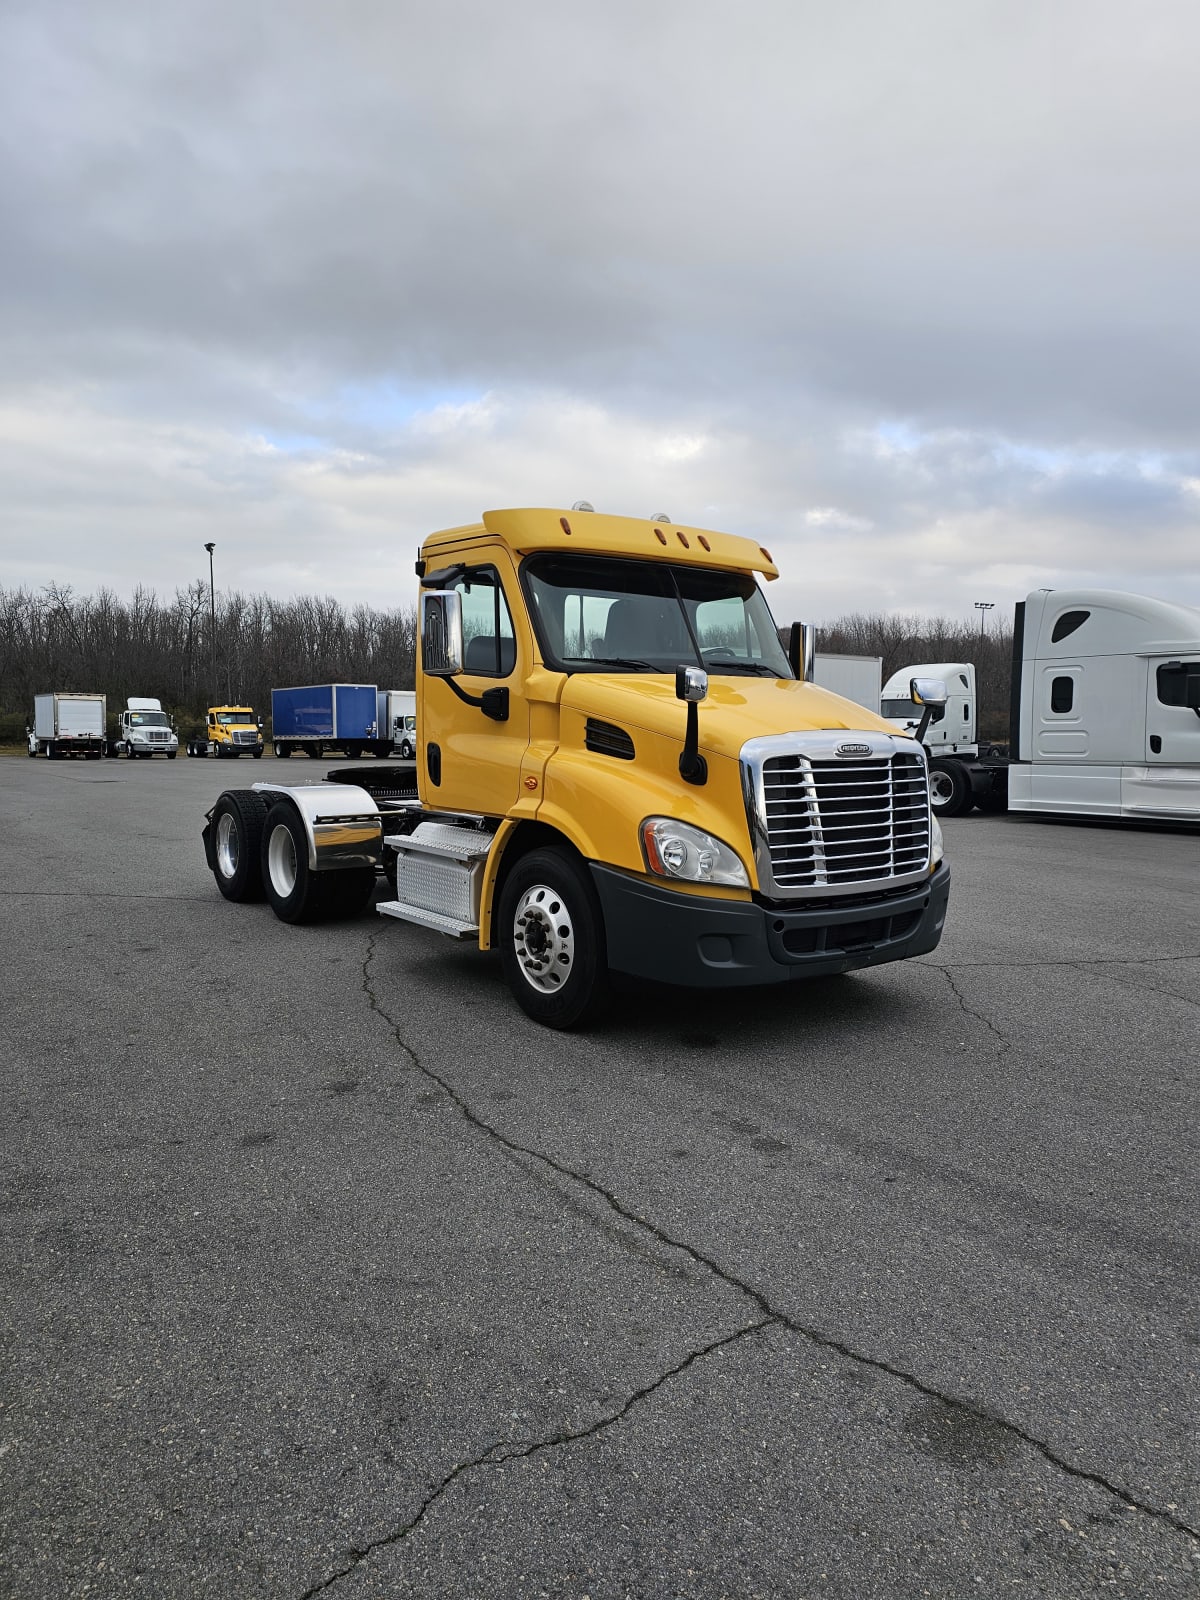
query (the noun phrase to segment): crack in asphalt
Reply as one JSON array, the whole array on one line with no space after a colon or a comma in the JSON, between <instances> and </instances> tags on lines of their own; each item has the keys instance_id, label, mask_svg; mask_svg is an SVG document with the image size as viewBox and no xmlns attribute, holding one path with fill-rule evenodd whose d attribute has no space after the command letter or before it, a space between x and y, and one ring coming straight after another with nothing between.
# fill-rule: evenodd
<instances>
[{"instance_id":1,"label":"crack in asphalt","mask_svg":"<svg viewBox=\"0 0 1200 1600\"><path fill-rule=\"evenodd\" d=\"M1012 1044L1008 1036L985 1015L969 1006L957 983L949 966L938 966L930 963L931 970L937 970L943 973L963 1013L986 1026L999 1042L1005 1054L1012 1049Z\"/></svg>"},{"instance_id":2,"label":"crack in asphalt","mask_svg":"<svg viewBox=\"0 0 1200 1600\"><path fill-rule=\"evenodd\" d=\"M535 1441L517 1442L500 1441L477 1456L456 1464L426 1497L409 1521L361 1547L354 1547L348 1552L345 1565L302 1592L300 1600L312 1600L352 1573L365 1560L378 1551L401 1542L416 1530L433 1507L459 1478L471 1471L526 1459L539 1453L595 1437L618 1424L632 1408L703 1358L778 1323L778 1319L769 1317L760 1319L729 1334L724 1335L693 1351L645 1385L629 1394L617 1410L584 1427L568 1429Z\"/></svg>"},{"instance_id":3,"label":"crack in asphalt","mask_svg":"<svg viewBox=\"0 0 1200 1600\"><path fill-rule=\"evenodd\" d=\"M51 899L74 898L93 900L105 899L201 902L215 905L210 895L143 894L112 891L86 890L76 891L23 891L11 890L0 890L0 900L11 898L44 898Z\"/></svg>"},{"instance_id":4,"label":"crack in asphalt","mask_svg":"<svg viewBox=\"0 0 1200 1600\"><path fill-rule=\"evenodd\" d=\"M1167 1509L1147 1502L1101 1473L1068 1460L1051 1445L1017 1423L937 1387L885 1359L856 1350L832 1334L800 1322L772 1304L766 1293L721 1265L715 1258L631 1209L590 1175L507 1135L485 1120L450 1081L424 1062L379 999L372 984L371 969L378 935L370 935L361 966L361 987L371 1009L391 1030L395 1041L417 1071L446 1094L466 1122L504 1150L543 1164L564 1178L585 1188L623 1219L644 1230L668 1249L679 1251L752 1301L762 1313L759 1321L700 1350L629 1398L621 1410L589 1428L525 1446L513 1446L508 1456L496 1453L510 1447L494 1446L478 1458L457 1465L426 1500L410 1523L359 1551L352 1551L349 1565L305 1591L300 1600L309 1600L352 1571L371 1551L404 1538L460 1475L478 1465L489 1465L588 1436L620 1420L634 1403L711 1350L770 1325L782 1327L818 1348L833 1352L859 1367L882 1373L922 1396L937 1401L968 1417L1002 1429L1070 1478L1103 1490L1131 1509L1192 1539L1200 1540L1200 1531ZM981 1021L1009 1048L1009 1041L984 1017Z\"/></svg>"},{"instance_id":5,"label":"crack in asphalt","mask_svg":"<svg viewBox=\"0 0 1200 1600\"><path fill-rule=\"evenodd\" d=\"M1191 1006L1200 1005L1200 1000L1173 990L1166 990L1145 981L1139 983L1123 977L1118 973L1108 973L1108 978L1135 992L1143 994L1155 994L1180 1001ZM1071 964L1087 976L1089 966L1093 963L1080 962ZM1135 966L1144 964L1136 962L1128 962L1119 965ZM1118 963L1107 963L1112 966Z\"/></svg>"}]
</instances>

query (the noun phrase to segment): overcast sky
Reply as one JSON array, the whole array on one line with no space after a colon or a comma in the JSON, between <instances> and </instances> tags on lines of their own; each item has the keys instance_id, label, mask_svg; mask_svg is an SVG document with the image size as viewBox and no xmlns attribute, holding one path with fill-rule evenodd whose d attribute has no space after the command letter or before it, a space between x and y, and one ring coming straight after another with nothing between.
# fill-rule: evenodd
<instances>
[{"instance_id":1,"label":"overcast sky","mask_svg":"<svg viewBox=\"0 0 1200 1600\"><path fill-rule=\"evenodd\" d=\"M323 593L388 607L414 600L413 556L422 534L499 506L593 504L751 535L770 547L784 574L769 594L778 621L881 609L972 616L977 599L1010 605L1038 585L1121 587L1200 604L1200 138L1196 81L1200 10L1189 0L787 0L609 0L598 4L329 0L0 0L0 585L176 589L208 573L204 541L215 540L217 589Z\"/></svg>"}]
</instances>

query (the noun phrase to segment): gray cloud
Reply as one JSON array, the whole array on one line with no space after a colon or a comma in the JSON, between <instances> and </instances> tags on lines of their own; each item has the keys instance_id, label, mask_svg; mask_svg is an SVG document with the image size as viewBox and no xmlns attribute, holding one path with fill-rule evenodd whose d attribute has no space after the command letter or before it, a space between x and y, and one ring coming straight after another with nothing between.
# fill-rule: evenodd
<instances>
[{"instance_id":1,"label":"gray cloud","mask_svg":"<svg viewBox=\"0 0 1200 1600\"><path fill-rule=\"evenodd\" d=\"M917 0L911 6L675 3L603 7L303 3L185 7L10 0L0 24L0 196L0 581L174 585L195 574L204 537L218 538L225 583L387 600L407 597L415 539L497 503L560 503L584 495L617 511L655 510L764 537L787 565L785 607L819 615L866 605L961 611L990 583L1004 604L1037 581L1101 581L1199 599L1196 364L1193 62L1200 20L1179 2L1142 15L1114 0L1023 8Z\"/></svg>"}]
</instances>

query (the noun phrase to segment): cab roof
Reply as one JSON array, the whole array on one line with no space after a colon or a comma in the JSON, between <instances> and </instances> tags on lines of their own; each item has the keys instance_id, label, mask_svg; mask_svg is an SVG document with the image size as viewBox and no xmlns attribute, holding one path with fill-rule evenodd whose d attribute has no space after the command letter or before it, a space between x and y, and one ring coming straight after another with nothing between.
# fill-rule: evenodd
<instances>
[{"instance_id":1,"label":"cab roof","mask_svg":"<svg viewBox=\"0 0 1200 1600\"><path fill-rule=\"evenodd\" d=\"M546 550L566 551L694 565L713 569L762 572L770 581L778 577L778 569L769 552L750 538L672 523L592 512L541 508L485 511L481 523L443 530L427 536L421 551L426 560L449 553L488 534L502 541L518 556Z\"/></svg>"}]
</instances>

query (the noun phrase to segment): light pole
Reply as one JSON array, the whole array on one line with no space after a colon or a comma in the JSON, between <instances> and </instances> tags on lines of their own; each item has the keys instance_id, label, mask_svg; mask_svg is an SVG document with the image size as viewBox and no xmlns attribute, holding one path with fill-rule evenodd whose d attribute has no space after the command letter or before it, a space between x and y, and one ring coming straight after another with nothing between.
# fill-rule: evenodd
<instances>
[{"instance_id":1,"label":"light pole","mask_svg":"<svg viewBox=\"0 0 1200 1600\"><path fill-rule=\"evenodd\" d=\"M981 643L983 640L985 631L986 615L989 610L994 608L994 603L990 602L975 602L974 605L976 609L980 611L981 625Z\"/></svg>"},{"instance_id":2,"label":"light pole","mask_svg":"<svg viewBox=\"0 0 1200 1600\"><path fill-rule=\"evenodd\" d=\"M213 554L215 546L214 542L206 542L204 546L209 555L210 571L210 692L213 697L212 703L216 704L215 647L215 593L213 573Z\"/></svg>"}]
</instances>

